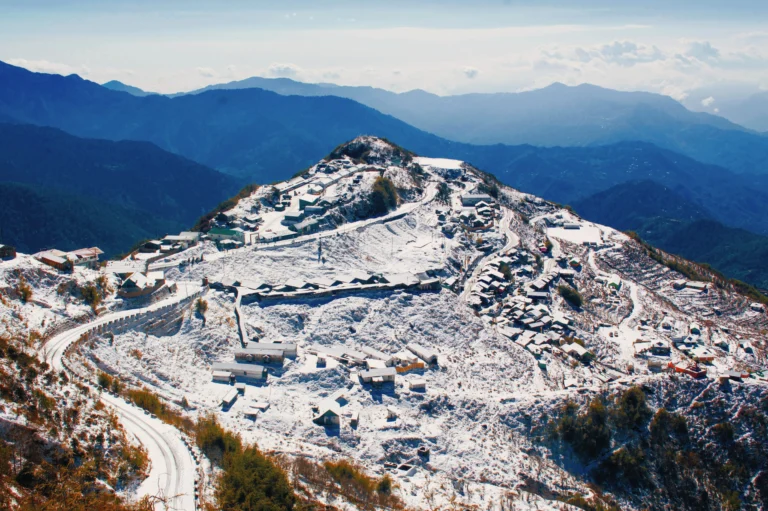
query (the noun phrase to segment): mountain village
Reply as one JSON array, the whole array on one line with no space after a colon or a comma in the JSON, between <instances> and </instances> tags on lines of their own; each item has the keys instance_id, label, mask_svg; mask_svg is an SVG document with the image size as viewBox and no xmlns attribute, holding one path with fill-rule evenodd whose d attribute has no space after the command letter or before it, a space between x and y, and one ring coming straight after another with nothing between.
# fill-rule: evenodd
<instances>
[{"instance_id":1,"label":"mountain village","mask_svg":"<svg viewBox=\"0 0 768 511\"><path fill-rule=\"evenodd\" d=\"M765 305L720 283L703 269L698 276L679 272L631 235L583 220L569 208L511 189L462 161L414 156L382 139L360 137L289 181L258 187L227 210L215 211L201 228L146 241L121 260L100 261L97 246L68 252L52 249L34 255L16 254L12 247L0 246L0 288L9 295L25 285L30 288L29 300L2 303L0 318L39 332L38 356L96 391L102 372L130 387L150 389L171 406L192 417L213 413L223 425L275 456L354 460L373 474L389 474L407 507L437 509L455 505L485 509L574 509L533 488L539 484L558 491L589 495L592 490L537 439L544 425L531 417L551 417L567 398L577 400L639 386L656 389L651 398L671 409L686 409L706 389L724 401L768 386ZM194 509L212 491L213 469L186 436L112 395L106 404L118 410L127 431L148 448L153 467L147 481L133 490L138 494L182 494L174 508ZM66 291L72 285L110 290L88 306ZM174 485L156 482L164 469L184 474ZM384 209L370 198L383 186ZM3 417L13 421L13 404L5 403Z\"/></svg>"}]
</instances>

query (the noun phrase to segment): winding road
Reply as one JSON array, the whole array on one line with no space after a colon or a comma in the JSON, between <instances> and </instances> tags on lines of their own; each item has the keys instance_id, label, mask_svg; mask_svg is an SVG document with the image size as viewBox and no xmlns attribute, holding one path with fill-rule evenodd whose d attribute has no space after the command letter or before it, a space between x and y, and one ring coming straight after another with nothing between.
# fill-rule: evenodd
<instances>
[{"instance_id":1,"label":"winding road","mask_svg":"<svg viewBox=\"0 0 768 511\"><path fill-rule=\"evenodd\" d=\"M196 469L195 462L182 440L178 431L159 420L148 415L142 410L113 395L101 393L101 401L113 408L126 431L133 435L147 451L151 464L148 478L137 488L136 497L153 496L165 498L167 501L167 509L194 511L196 507L194 495L195 475ZM78 326L53 337L43 346L45 359L57 372L65 369L63 358L67 348L83 334L109 322L138 314L145 315L167 306L180 303L200 289L197 285L180 283L185 292L178 291L174 296L144 308L118 312L103 316L87 324ZM155 506L158 510L166 508L163 503L159 502Z\"/></svg>"}]
</instances>

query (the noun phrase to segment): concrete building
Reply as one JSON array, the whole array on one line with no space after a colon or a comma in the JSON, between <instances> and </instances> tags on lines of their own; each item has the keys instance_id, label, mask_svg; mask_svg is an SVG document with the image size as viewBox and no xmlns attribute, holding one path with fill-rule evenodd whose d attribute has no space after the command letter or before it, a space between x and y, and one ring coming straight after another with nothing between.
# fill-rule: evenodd
<instances>
[{"instance_id":1,"label":"concrete building","mask_svg":"<svg viewBox=\"0 0 768 511\"><path fill-rule=\"evenodd\" d=\"M576 343L566 344L566 345L562 346L562 350L573 357L582 360L587 355L588 351L582 346Z\"/></svg>"},{"instance_id":2,"label":"concrete building","mask_svg":"<svg viewBox=\"0 0 768 511\"><path fill-rule=\"evenodd\" d=\"M222 398L221 402L221 406L225 408L231 407L237 399L239 395L237 389L233 388L228 391Z\"/></svg>"},{"instance_id":3,"label":"concrete building","mask_svg":"<svg viewBox=\"0 0 768 511\"><path fill-rule=\"evenodd\" d=\"M232 240L237 241L244 242L244 233L242 230L230 229L216 227L211 229L207 232L207 236L213 241Z\"/></svg>"},{"instance_id":4,"label":"concrete building","mask_svg":"<svg viewBox=\"0 0 768 511\"><path fill-rule=\"evenodd\" d=\"M686 287L700 292L705 292L708 288L708 283L704 282L696 281L689 281L686 283Z\"/></svg>"},{"instance_id":5,"label":"concrete building","mask_svg":"<svg viewBox=\"0 0 768 511\"><path fill-rule=\"evenodd\" d=\"M297 344L293 343L285 343L279 342L271 343L251 342L246 343L246 349L257 349L279 351L283 353L283 356L288 358L297 356Z\"/></svg>"},{"instance_id":6,"label":"concrete building","mask_svg":"<svg viewBox=\"0 0 768 511\"><path fill-rule=\"evenodd\" d=\"M55 249L35 254L35 258L39 261L60 271L70 271L74 268L72 262L66 258L66 253Z\"/></svg>"},{"instance_id":7,"label":"concrete building","mask_svg":"<svg viewBox=\"0 0 768 511\"><path fill-rule=\"evenodd\" d=\"M651 346L651 352L655 355L666 356L670 355L671 350L668 341L654 341Z\"/></svg>"},{"instance_id":8,"label":"concrete building","mask_svg":"<svg viewBox=\"0 0 768 511\"><path fill-rule=\"evenodd\" d=\"M230 383L233 376L231 372L229 371L216 370L212 372L212 379L214 382L225 383Z\"/></svg>"},{"instance_id":9,"label":"concrete building","mask_svg":"<svg viewBox=\"0 0 768 511\"><path fill-rule=\"evenodd\" d=\"M464 207L472 207L476 206L479 202L484 202L488 204L492 203L494 200L490 195L481 193L472 193L468 194L461 195L461 202Z\"/></svg>"},{"instance_id":10,"label":"concrete building","mask_svg":"<svg viewBox=\"0 0 768 511\"><path fill-rule=\"evenodd\" d=\"M317 412L313 418L313 422L319 425L328 426L340 426L341 410L339 403L334 400L325 400L320 405Z\"/></svg>"},{"instance_id":11,"label":"concrete building","mask_svg":"<svg viewBox=\"0 0 768 511\"><path fill-rule=\"evenodd\" d=\"M166 283L163 271L152 271L144 273L133 273L123 282L118 290L118 296L125 298L133 298L150 295L162 287Z\"/></svg>"},{"instance_id":12,"label":"concrete building","mask_svg":"<svg viewBox=\"0 0 768 511\"><path fill-rule=\"evenodd\" d=\"M361 348L362 352L374 359L382 361L387 366L391 366L395 364L395 356L385 354L373 348L367 346Z\"/></svg>"},{"instance_id":13,"label":"concrete building","mask_svg":"<svg viewBox=\"0 0 768 511\"><path fill-rule=\"evenodd\" d=\"M299 222L289 225L289 229L290 229L300 234L307 234L316 232L320 228L320 223L317 219L313 218L308 218Z\"/></svg>"},{"instance_id":14,"label":"concrete building","mask_svg":"<svg viewBox=\"0 0 768 511\"><path fill-rule=\"evenodd\" d=\"M248 347L246 348L240 348L235 350L234 355L235 360L239 362L244 362L251 363L255 362L267 364L272 363L282 363L285 358L285 352L281 350L274 350Z\"/></svg>"},{"instance_id":15,"label":"concrete building","mask_svg":"<svg viewBox=\"0 0 768 511\"><path fill-rule=\"evenodd\" d=\"M409 382L409 388L413 391L422 392L426 391L426 380L422 378L418 378Z\"/></svg>"},{"instance_id":16,"label":"concrete building","mask_svg":"<svg viewBox=\"0 0 768 511\"><path fill-rule=\"evenodd\" d=\"M214 371L228 371L237 378L261 380L266 380L268 373L267 368L256 364L247 364L232 362L228 362L226 363L214 363L212 369Z\"/></svg>"},{"instance_id":17,"label":"concrete building","mask_svg":"<svg viewBox=\"0 0 768 511\"><path fill-rule=\"evenodd\" d=\"M299 209L304 211L307 206L314 206L318 202L319 198L317 195L306 194L299 198Z\"/></svg>"},{"instance_id":18,"label":"concrete building","mask_svg":"<svg viewBox=\"0 0 768 511\"><path fill-rule=\"evenodd\" d=\"M201 233L196 232L186 231L176 235L168 235L162 240L173 245L178 245L181 249L186 249L197 244Z\"/></svg>"},{"instance_id":19,"label":"concrete building","mask_svg":"<svg viewBox=\"0 0 768 511\"><path fill-rule=\"evenodd\" d=\"M361 381L364 383L383 384L382 383L394 382L397 372L394 367L384 367L386 368L372 369L359 372Z\"/></svg>"},{"instance_id":20,"label":"concrete building","mask_svg":"<svg viewBox=\"0 0 768 511\"><path fill-rule=\"evenodd\" d=\"M409 343L406 347L407 349L419 358L429 364L438 364L438 357L436 353L417 344L413 343Z\"/></svg>"}]
</instances>

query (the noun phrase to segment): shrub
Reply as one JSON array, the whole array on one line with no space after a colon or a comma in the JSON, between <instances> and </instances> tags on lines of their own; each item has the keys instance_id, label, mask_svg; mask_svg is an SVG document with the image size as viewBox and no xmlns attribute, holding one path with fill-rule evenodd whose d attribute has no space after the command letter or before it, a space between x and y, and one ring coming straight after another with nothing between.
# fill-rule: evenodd
<instances>
[{"instance_id":1,"label":"shrub","mask_svg":"<svg viewBox=\"0 0 768 511\"><path fill-rule=\"evenodd\" d=\"M586 511L621 511L617 505L611 503L607 504L599 500L595 497L588 501L583 495L574 495L564 500L568 504Z\"/></svg>"},{"instance_id":2,"label":"shrub","mask_svg":"<svg viewBox=\"0 0 768 511\"><path fill-rule=\"evenodd\" d=\"M381 494L390 495L393 488L393 482L389 474L385 474L379 481L375 490Z\"/></svg>"},{"instance_id":3,"label":"shrub","mask_svg":"<svg viewBox=\"0 0 768 511\"><path fill-rule=\"evenodd\" d=\"M610 446L611 433L608 423L608 412L603 402L596 398L589 405L584 413L579 414L577 405L573 402L567 402L563 409L563 414L556 429L561 438L570 444L576 453L584 460L591 460Z\"/></svg>"},{"instance_id":4,"label":"shrub","mask_svg":"<svg viewBox=\"0 0 768 511\"><path fill-rule=\"evenodd\" d=\"M383 176L379 176L374 183L370 197L372 207L372 211L374 215L384 214L397 206L398 198L397 192L394 185L391 180Z\"/></svg>"},{"instance_id":5,"label":"shrub","mask_svg":"<svg viewBox=\"0 0 768 511\"><path fill-rule=\"evenodd\" d=\"M568 304L575 308L580 308L583 303L583 299L579 292L567 285L562 284L558 286L558 292Z\"/></svg>"},{"instance_id":6,"label":"shrub","mask_svg":"<svg viewBox=\"0 0 768 511\"><path fill-rule=\"evenodd\" d=\"M489 180L479 184L477 189L479 193L485 193L496 199L499 197L500 189L497 183Z\"/></svg>"},{"instance_id":7,"label":"shrub","mask_svg":"<svg viewBox=\"0 0 768 511\"><path fill-rule=\"evenodd\" d=\"M204 316L208 309L208 302L202 298L198 298L196 302L195 303L195 309L197 313L201 316Z\"/></svg>"},{"instance_id":8,"label":"shrub","mask_svg":"<svg viewBox=\"0 0 768 511\"><path fill-rule=\"evenodd\" d=\"M682 416L668 412L665 408L661 408L655 414L650 424L650 428L651 440L658 446L664 446L672 435L684 441L687 440L688 432L686 419Z\"/></svg>"},{"instance_id":9,"label":"shrub","mask_svg":"<svg viewBox=\"0 0 768 511\"><path fill-rule=\"evenodd\" d=\"M373 479L367 476L362 469L345 460L338 461L325 461L324 466L334 480L341 485L353 485L359 488L360 491L366 493L372 491L375 486Z\"/></svg>"},{"instance_id":10,"label":"shrub","mask_svg":"<svg viewBox=\"0 0 768 511\"><path fill-rule=\"evenodd\" d=\"M421 188L423 187L426 174L423 169L420 165L416 163L412 163L408 168L408 172L411 179L416 187Z\"/></svg>"},{"instance_id":11,"label":"shrub","mask_svg":"<svg viewBox=\"0 0 768 511\"><path fill-rule=\"evenodd\" d=\"M514 274L511 269L509 265L506 263L501 263L499 270L502 275L504 275L505 279L511 282L514 281Z\"/></svg>"},{"instance_id":12,"label":"shrub","mask_svg":"<svg viewBox=\"0 0 768 511\"><path fill-rule=\"evenodd\" d=\"M220 466L223 464L223 459L225 454L242 450L242 442L239 436L225 430L218 422L214 414L200 419L195 426L195 434L197 444L201 450L211 461Z\"/></svg>"},{"instance_id":13,"label":"shrub","mask_svg":"<svg viewBox=\"0 0 768 511\"><path fill-rule=\"evenodd\" d=\"M92 284L88 284L81 288L80 291L81 296L85 303L89 305L92 309L96 309L100 305L102 301L102 297L98 288Z\"/></svg>"},{"instance_id":14,"label":"shrub","mask_svg":"<svg viewBox=\"0 0 768 511\"><path fill-rule=\"evenodd\" d=\"M441 181L438 186L436 197L436 201L446 204L450 204L450 199L451 195L450 192L450 188L445 182Z\"/></svg>"},{"instance_id":15,"label":"shrub","mask_svg":"<svg viewBox=\"0 0 768 511\"><path fill-rule=\"evenodd\" d=\"M124 397L139 407L149 412L154 414L162 421L178 429L186 432L190 432L194 430L194 423L180 412L170 407L163 402L159 396L146 389L130 389L123 392Z\"/></svg>"},{"instance_id":16,"label":"shrub","mask_svg":"<svg viewBox=\"0 0 768 511\"><path fill-rule=\"evenodd\" d=\"M604 480L612 480L614 481L623 480L633 486L642 486L646 484L648 475L645 463L645 456L642 449L638 447L621 447L615 451L606 459L600 464L599 477Z\"/></svg>"},{"instance_id":17,"label":"shrub","mask_svg":"<svg viewBox=\"0 0 768 511\"><path fill-rule=\"evenodd\" d=\"M720 423L713 426L712 430L718 442L725 444L730 443L734 440L735 436L735 430L733 426L729 423Z\"/></svg>"},{"instance_id":18,"label":"shrub","mask_svg":"<svg viewBox=\"0 0 768 511\"><path fill-rule=\"evenodd\" d=\"M250 446L231 453L224 458L224 469L218 482L215 493L216 498L219 509L238 511L270 511L289 510L293 509L296 503L296 497L290 485L287 475L269 458L263 454L255 447Z\"/></svg>"},{"instance_id":19,"label":"shrub","mask_svg":"<svg viewBox=\"0 0 768 511\"><path fill-rule=\"evenodd\" d=\"M738 492L732 491L726 491L723 496L722 500L723 510L728 511L739 511L742 507L742 503L739 497Z\"/></svg>"},{"instance_id":20,"label":"shrub","mask_svg":"<svg viewBox=\"0 0 768 511\"><path fill-rule=\"evenodd\" d=\"M33 295L33 291L30 285L26 281L23 277L21 277L16 287L16 292L20 299L23 303L27 303L31 300Z\"/></svg>"},{"instance_id":21,"label":"shrub","mask_svg":"<svg viewBox=\"0 0 768 511\"><path fill-rule=\"evenodd\" d=\"M647 403L645 394L639 386L633 386L622 393L617 399L614 417L617 426L636 429L645 424L645 423L652 413Z\"/></svg>"},{"instance_id":22,"label":"shrub","mask_svg":"<svg viewBox=\"0 0 768 511\"><path fill-rule=\"evenodd\" d=\"M102 371L97 375L97 384L101 387L105 389L110 389L112 386L114 380L112 376Z\"/></svg>"},{"instance_id":23,"label":"shrub","mask_svg":"<svg viewBox=\"0 0 768 511\"><path fill-rule=\"evenodd\" d=\"M205 455L222 470L216 486L215 496L219 509L242 511L256 510L273 511L293 509L296 503L296 497L290 485L286 473L270 458L262 453L255 446L244 446L239 436L223 429L213 414L200 419L195 427L195 435L197 444Z\"/></svg>"}]
</instances>

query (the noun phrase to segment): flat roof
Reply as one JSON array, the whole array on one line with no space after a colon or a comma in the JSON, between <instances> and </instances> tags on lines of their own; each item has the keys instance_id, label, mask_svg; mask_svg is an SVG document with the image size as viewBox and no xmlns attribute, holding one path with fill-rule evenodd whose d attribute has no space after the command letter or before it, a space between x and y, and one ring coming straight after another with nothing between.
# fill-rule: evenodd
<instances>
[{"instance_id":1,"label":"flat roof","mask_svg":"<svg viewBox=\"0 0 768 511\"><path fill-rule=\"evenodd\" d=\"M384 368L379 368L362 371L360 372L360 376L364 378L368 378L389 376L393 376L397 374L397 370L393 367L388 367Z\"/></svg>"}]
</instances>

